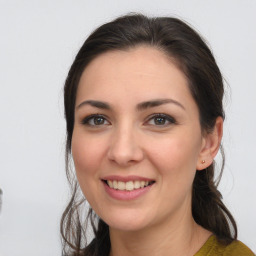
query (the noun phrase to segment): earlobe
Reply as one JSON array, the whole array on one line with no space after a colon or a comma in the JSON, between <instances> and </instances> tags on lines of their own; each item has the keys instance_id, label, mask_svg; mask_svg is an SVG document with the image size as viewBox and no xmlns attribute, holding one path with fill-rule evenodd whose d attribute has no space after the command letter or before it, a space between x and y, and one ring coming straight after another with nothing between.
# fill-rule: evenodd
<instances>
[{"instance_id":1,"label":"earlobe","mask_svg":"<svg viewBox=\"0 0 256 256\"><path fill-rule=\"evenodd\" d=\"M223 118L221 117L217 117L214 128L211 132L206 134L203 139L202 143L202 147L200 153L198 157L197 166L197 170L202 170L206 168L211 165L214 159L214 158L217 154L220 147L223 134Z\"/></svg>"}]
</instances>

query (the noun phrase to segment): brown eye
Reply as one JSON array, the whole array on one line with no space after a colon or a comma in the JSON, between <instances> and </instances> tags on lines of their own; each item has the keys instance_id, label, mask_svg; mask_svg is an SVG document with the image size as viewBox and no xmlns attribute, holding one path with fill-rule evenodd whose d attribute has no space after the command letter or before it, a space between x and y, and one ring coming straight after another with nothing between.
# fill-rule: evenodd
<instances>
[{"instance_id":1,"label":"brown eye","mask_svg":"<svg viewBox=\"0 0 256 256\"><path fill-rule=\"evenodd\" d=\"M87 117L82 120L82 124L90 126L97 126L108 125L110 124L104 116L100 115L91 115Z\"/></svg>"},{"instance_id":2,"label":"brown eye","mask_svg":"<svg viewBox=\"0 0 256 256\"><path fill-rule=\"evenodd\" d=\"M177 123L176 122L174 118L168 115L164 114L155 114L149 118L147 122L147 124L157 126L167 126L173 124Z\"/></svg>"},{"instance_id":3,"label":"brown eye","mask_svg":"<svg viewBox=\"0 0 256 256\"><path fill-rule=\"evenodd\" d=\"M164 125L166 122L166 118L162 117L155 117L154 120L155 125Z\"/></svg>"},{"instance_id":4,"label":"brown eye","mask_svg":"<svg viewBox=\"0 0 256 256\"><path fill-rule=\"evenodd\" d=\"M101 117L94 117L92 121L94 125L100 125L104 124L104 119Z\"/></svg>"}]
</instances>

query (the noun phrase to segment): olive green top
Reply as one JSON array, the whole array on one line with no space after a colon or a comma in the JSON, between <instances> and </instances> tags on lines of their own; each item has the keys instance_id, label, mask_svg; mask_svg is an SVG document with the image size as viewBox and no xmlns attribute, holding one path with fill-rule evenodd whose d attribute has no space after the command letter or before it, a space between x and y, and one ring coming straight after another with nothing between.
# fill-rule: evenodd
<instances>
[{"instance_id":1,"label":"olive green top","mask_svg":"<svg viewBox=\"0 0 256 256\"><path fill-rule=\"evenodd\" d=\"M215 236L211 236L202 247L194 256L255 256L255 254L245 245L242 242L238 241L234 241L230 244L226 246L218 242Z\"/></svg>"}]
</instances>

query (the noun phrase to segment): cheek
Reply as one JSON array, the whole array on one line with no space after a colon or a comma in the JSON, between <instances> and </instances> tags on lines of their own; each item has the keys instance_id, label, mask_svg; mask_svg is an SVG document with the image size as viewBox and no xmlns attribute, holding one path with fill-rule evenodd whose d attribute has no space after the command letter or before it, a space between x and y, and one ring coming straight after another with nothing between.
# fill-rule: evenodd
<instances>
[{"instance_id":1,"label":"cheek","mask_svg":"<svg viewBox=\"0 0 256 256\"><path fill-rule=\"evenodd\" d=\"M74 133L72 140L72 152L75 168L77 179L79 183L81 189L84 195L90 204L91 206L95 208L94 204L95 200L95 193L97 196L98 192L99 172L101 168L102 159L103 151L102 152L103 147L102 143L97 142L93 137L89 136L84 136L84 134L78 134Z\"/></svg>"},{"instance_id":2,"label":"cheek","mask_svg":"<svg viewBox=\"0 0 256 256\"><path fill-rule=\"evenodd\" d=\"M100 162L99 160L102 158L103 152L103 143L97 140L96 140L89 136L80 135L79 133L74 132L72 140L72 154L77 173L78 175L82 175L93 174L97 168L97 167Z\"/></svg>"},{"instance_id":3,"label":"cheek","mask_svg":"<svg viewBox=\"0 0 256 256\"><path fill-rule=\"evenodd\" d=\"M199 154L200 148L200 138L196 138L192 136L185 136L181 135L170 136L170 138L166 138L162 140L158 140L150 144L155 146L153 148L151 145L151 149L149 154L151 158L151 162L153 162L157 169L165 175L175 176L175 178L184 174L188 174L190 172L194 173L196 169L197 159Z\"/></svg>"},{"instance_id":4,"label":"cheek","mask_svg":"<svg viewBox=\"0 0 256 256\"><path fill-rule=\"evenodd\" d=\"M88 136L84 136L84 134L74 132L72 139L72 153L77 179L79 183L81 189L84 195L90 204L91 206L95 208L95 194L98 195L99 170L101 169L100 163L101 165L102 153L102 142L101 145L92 137Z\"/></svg>"}]
</instances>

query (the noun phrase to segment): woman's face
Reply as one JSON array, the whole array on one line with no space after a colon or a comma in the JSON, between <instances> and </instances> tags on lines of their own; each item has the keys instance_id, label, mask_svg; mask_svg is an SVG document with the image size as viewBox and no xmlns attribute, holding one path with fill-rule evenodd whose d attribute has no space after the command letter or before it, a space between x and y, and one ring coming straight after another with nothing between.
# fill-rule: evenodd
<instances>
[{"instance_id":1,"label":"woman's face","mask_svg":"<svg viewBox=\"0 0 256 256\"><path fill-rule=\"evenodd\" d=\"M85 69L80 80L77 94L75 112L75 121L72 142L72 152L79 184L86 198L96 213L112 228L122 230L138 230L148 228L160 223L177 220L187 214L191 214L191 197L192 185L196 170L202 168L201 156L205 143L200 126L198 108L188 88L188 82L185 76L168 58L165 54L158 50L150 47L138 47L127 51L114 51L103 54L94 59Z\"/></svg>"}]
</instances>

